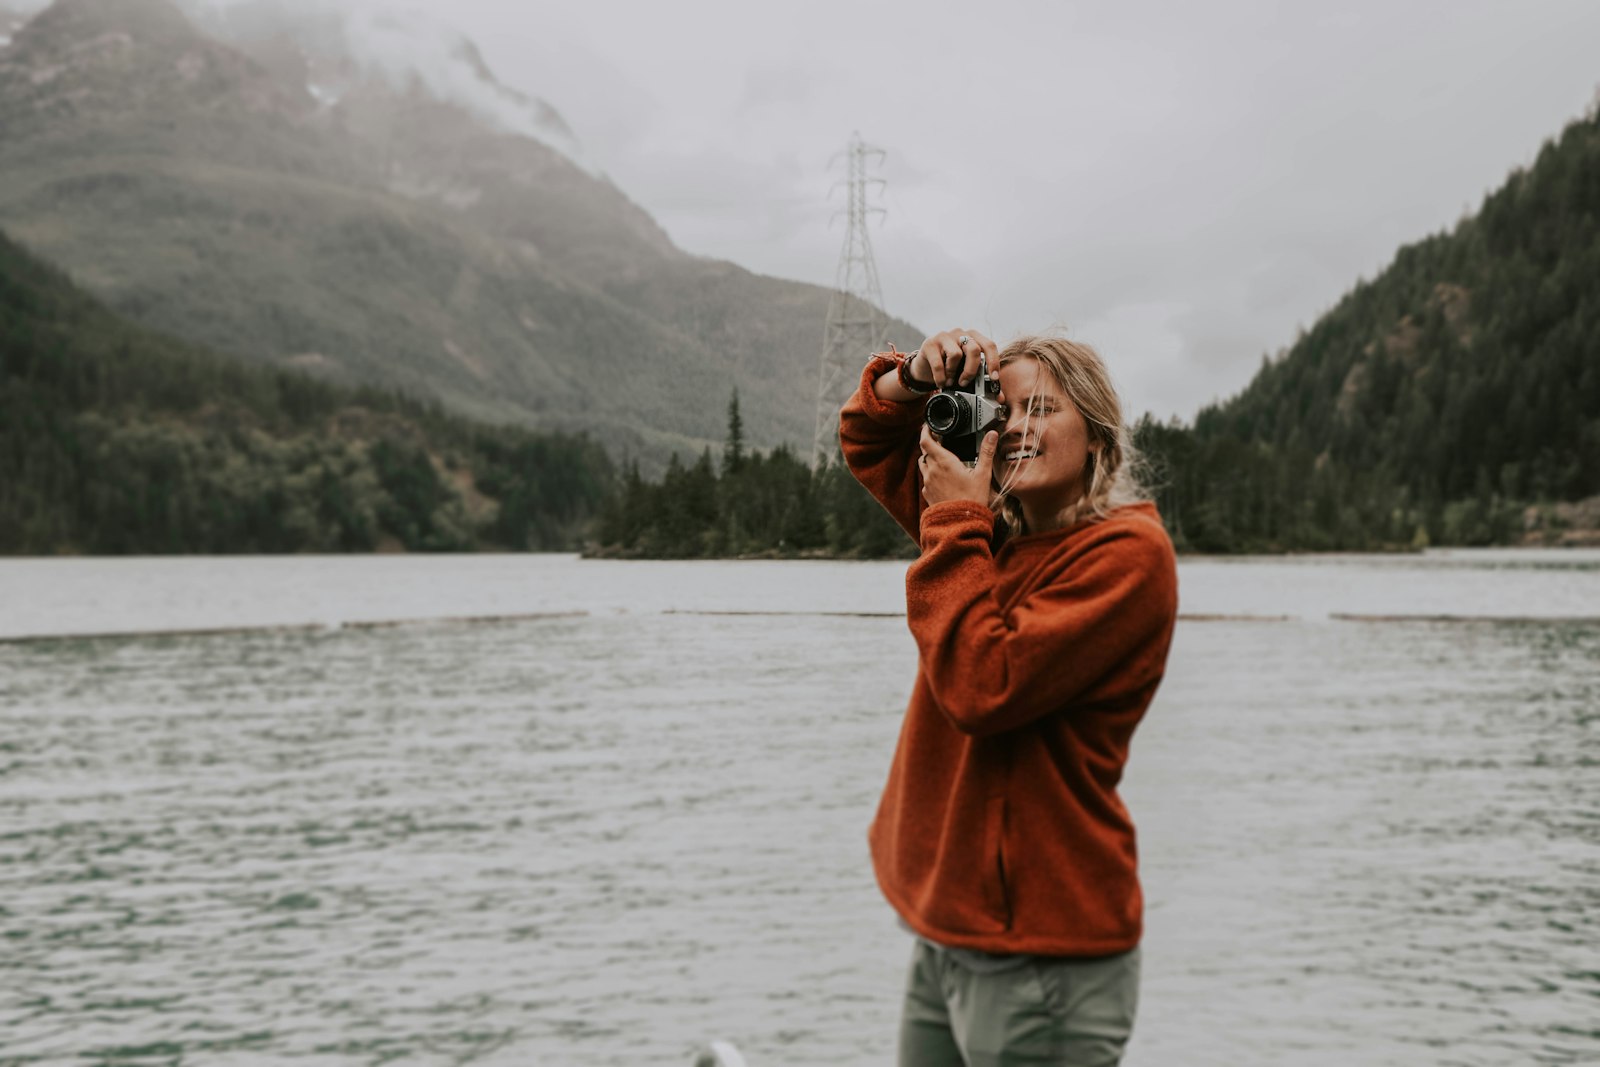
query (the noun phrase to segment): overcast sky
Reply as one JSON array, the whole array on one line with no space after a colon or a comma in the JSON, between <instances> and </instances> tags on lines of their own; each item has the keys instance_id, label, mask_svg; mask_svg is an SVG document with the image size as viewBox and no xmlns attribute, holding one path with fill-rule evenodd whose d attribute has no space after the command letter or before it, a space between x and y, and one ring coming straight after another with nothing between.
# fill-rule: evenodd
<instances>
[{"instance_id":1,"label":"overcast sky","mask_svg":"<svg viewBox=\"0 0 1600 1067\"><path fill-rule=\"evenodd\" d=\"M1600 83L1600 2L1100 3L753 3L743 0L517 5L489 0L438 0L437 10L475 38L501 79L547 99L569 120L590 158L687 248L768 273L831 285L844 230L831 220L829 160L855 130L886 151L885 219L871 233L887 309L924 329L977 326L998 338L1061 323L1110 358L1131 410L1190 417L1201 404L1242 387L1266 353L1286 345L1357 280L1380 270L1400 244L1449 226L1588 105Z\"/></svg>"},{"instance_id":2,"label":"overcast sky","mask_svg":"<svg viewBox=\"0 0 1600 1067\"><path fill-rule=\"evenodd\" d=\"M397 6L422 8L472 36L501 80L550 101L574 128L587 158L657 219L681 247L771 274L831 285L843 236L828 163L855 130L886 151L885 219L871 233L887 309L923 329L973 326L1000 339L1060 323L1109 357L1130 411L1191 417L1200 405L1239 390L1267 353L1284 347L1358 279L1382 269L1399 245L1451 225L1591 102L1600 83L1600 0L1289 3L858 2L745 0L591 1L391 0Z\"/></svg>"},{"instance_id":3,"label":"overcast sky","mask_svg":"<svg viewBox=\"0 0 1600 1067\"><path fill-rule=\"evenodd\" d=\"M831 284L844 231L831 218L829 160L855 130L886 151L885 218L872 234L887 309L924 329L975 326L999 338L1060 323L1110 358L1131 410L1183 415L1244 385L1265 353L1285 346L1357 280L1377 273L1400 244L1449 226L1588 105L1600 84L1600 2L1230 3L751 3L746 0L514 5L484 0L440 0L439 11L475 38L501 79L547 99L571 122L589 157L687 248L772 274Z\"/></svg>"}]
</instances>

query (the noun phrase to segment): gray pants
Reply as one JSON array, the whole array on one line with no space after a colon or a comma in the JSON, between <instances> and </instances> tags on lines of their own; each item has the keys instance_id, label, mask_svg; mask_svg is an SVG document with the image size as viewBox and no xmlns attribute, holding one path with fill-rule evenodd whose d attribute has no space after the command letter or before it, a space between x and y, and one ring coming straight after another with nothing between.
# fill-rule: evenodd
<instances>
[{"instance_id":1,"label":"gray pants","mask_svg":"<svg viewBox=\"0 0 1600 1067\"><path fill-rule=\"evenodd\" d=\"M1100 959L1035 958L1024 965L987 974L970 970L947 953L918 940L913 952L899 1038L899 1067L1008 1067L1031 1064L1065 1067L1116 1067L1130 1035L1137 1006L1140 962L1139 950Z\"/></svg>"}]
</instances>

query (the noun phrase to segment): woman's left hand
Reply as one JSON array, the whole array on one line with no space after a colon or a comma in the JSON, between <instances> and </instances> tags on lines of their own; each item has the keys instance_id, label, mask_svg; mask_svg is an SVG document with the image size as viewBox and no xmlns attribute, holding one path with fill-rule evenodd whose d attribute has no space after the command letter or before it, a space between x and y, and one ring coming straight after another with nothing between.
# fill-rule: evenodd
<instances>
[{"instance_id":1,"label":"woman's left hand","mask_svg":"<svg viewBox=\"0 0 1600 1067\"><path fill-rule=\"evenodd\" d=\"M999 435L991 429L981 441L975 466L969 469L963 461L943 446L925 424L921 430L919 468L923 482L922 496L929 505L955 500L971 500L988 507L990 501L993 462Z\"/></svg>"}]
</instances>

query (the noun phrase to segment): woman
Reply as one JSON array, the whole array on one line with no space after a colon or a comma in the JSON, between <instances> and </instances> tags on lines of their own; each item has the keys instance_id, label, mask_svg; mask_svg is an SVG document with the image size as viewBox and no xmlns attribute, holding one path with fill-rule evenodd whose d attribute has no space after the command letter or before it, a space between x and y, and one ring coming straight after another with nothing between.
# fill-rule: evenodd
<instances>
[{"instance_id":1,"label":"woman","mask_svg":"<svg viewBox=\"0 0 1600 1067\"><path fill-rule=\"evenodd\" d=\"M1023 338L1002 349L974 330L937 333L911 355L874 355L841 417L841 443L850 470L922 547L907 573L908 622L919 649L919 670L883 796L869 836L875 871L884 895L917 937L900 1028L901 1065L1117 1064L1130 1033L1137 999L1142 912L1133 825L1116 792L1132 736L1162 677L1176 613L1176 561L1158 515L1131 477L1119 402L1100 357L1085 346L1051 336ZM997 372L1009 414L1002 433L987 433L973 469L947 451L922 423L926 396L946 384L970 385L984 356Z\"/></svg>"}]
</instances>

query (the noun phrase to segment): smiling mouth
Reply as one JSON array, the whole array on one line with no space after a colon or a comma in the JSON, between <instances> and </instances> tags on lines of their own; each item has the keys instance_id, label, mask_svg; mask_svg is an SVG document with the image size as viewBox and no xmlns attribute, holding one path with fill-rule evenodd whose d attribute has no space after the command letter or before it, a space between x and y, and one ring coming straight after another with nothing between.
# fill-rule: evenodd
<instances>
[{"instance_id":1,"label":"smiling mouth","mask_svg":"<svg viewBox=\"0 0 1600 1067\"><path fill-rule=\"evenodd\" d=\"M1005 454L1004 459L1007 462L1013 462L1037 457L1040 452L1036 449L1028 449L1024 448L1014 450Z\"/></svg>"}]
</instances>

